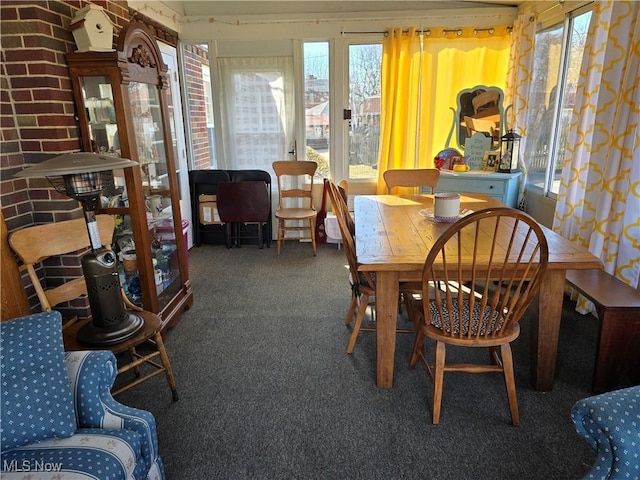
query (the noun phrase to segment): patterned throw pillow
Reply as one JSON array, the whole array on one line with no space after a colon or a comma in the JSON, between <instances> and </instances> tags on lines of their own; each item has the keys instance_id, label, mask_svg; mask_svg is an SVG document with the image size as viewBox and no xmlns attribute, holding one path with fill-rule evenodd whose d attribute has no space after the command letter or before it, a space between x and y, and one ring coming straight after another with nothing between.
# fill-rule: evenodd
<instances>
[{"instance_id":1,"label":"patterned throw pillow","mask_svg":"<svg viewBox=\"0 0 640 480\"><path fill-rule=\"evenodd\" d=\"M50 438L63 438L72 436L76 430L75 416L68 376L64 360L64 351L62 333L62 320L59 312L53 311L9 320L0 323L0 440L2 451Z\"/></svg>"}]
</instances>

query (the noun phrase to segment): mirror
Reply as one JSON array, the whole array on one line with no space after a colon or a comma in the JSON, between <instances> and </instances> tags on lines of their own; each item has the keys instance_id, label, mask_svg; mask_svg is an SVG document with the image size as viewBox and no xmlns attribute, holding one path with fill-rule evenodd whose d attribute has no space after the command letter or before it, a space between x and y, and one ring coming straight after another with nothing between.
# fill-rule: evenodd
<instances>
[{"instance_id":1,"label":"mirror","mask_svg":"<svg viewBox=\"0 0 640 480\"><path fill-rule=\"evenodd\" d=\"M479 133L490 140L490 149L495 150L500 148L500 138L504 130L504 111L503 107L504 95L501 88L479 85L474 87L460 91L457 97L457 107L454 111L454 117L451 134L455 131L458 145L464 149L469 139L475 134Z\"/></svg>"}]
</instances>

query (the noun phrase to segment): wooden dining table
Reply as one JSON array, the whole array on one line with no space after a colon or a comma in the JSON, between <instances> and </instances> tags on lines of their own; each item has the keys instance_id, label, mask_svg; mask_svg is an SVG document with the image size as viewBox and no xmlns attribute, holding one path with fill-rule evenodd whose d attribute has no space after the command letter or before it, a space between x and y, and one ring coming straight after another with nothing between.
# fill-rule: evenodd
<instances>
[{"instance_id":1,"label":"wooden dining table","mask_svg":"<svg viewBox=\"0 0 640 480\"><path fill-rule=\"evenodd\" d=\"M429 214L433 208L433 194L403 196L383 195L361 195L355 197L354 208L356 231L356 252L359 270L376 273L376 383L379 388L392 388L393 381L399 290L399 282L420 280L425 259L432 245L450 224L436 222ZM549 391L553 387L566 272L570 269L602 269L603 265L599 259L584 248L564 238L543 226L549 249L548 267L544 275L541 288L532 305L531 366L531 382L537 390ZM462 211L475 211L492 207L505 207L498 200L482 194L462 193L460 207Z\"/></svg>"}]
</instances>

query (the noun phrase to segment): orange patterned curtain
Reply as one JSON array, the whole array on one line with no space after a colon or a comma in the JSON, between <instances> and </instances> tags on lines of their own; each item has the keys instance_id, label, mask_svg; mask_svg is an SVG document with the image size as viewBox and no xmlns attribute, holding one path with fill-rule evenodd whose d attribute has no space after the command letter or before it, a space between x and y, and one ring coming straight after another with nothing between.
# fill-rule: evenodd
<instances>
[{"instance_id":1,"label":"orange patterned curtain","mask_svg":"<svg viewBox=\"0 0 640 480\"><path fill-rule=\"evenodd\" d=\"M640 4L636 2L620 2L608 0L595 2L577 90L573 119L568 136L561 181L552 229L564 237L586 247L603 261L606 271L616 276L635 288L640 288L640 86ZM583 298L579 298L577 311L591 311L592 305Z\"/></svg>"}]
</instances>

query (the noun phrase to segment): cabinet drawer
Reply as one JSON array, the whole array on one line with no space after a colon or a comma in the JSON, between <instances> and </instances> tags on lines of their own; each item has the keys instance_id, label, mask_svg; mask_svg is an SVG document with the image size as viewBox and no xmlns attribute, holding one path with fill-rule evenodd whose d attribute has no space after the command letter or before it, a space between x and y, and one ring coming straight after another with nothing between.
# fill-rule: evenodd
<instances>
[{"instance_id":1,"label":"cabinet drawer","mask_svg":"<svg viewBox=\"0 0 640 480\"><path fill-rule=\"evenodd\" d=\"M505 191L505 180L498 180L468 179L460 178L452 178L450 179L441 177L436 188L436 192L470 192L481 193L489 195L501 197Z\"/></svg>"}]
</instances>

